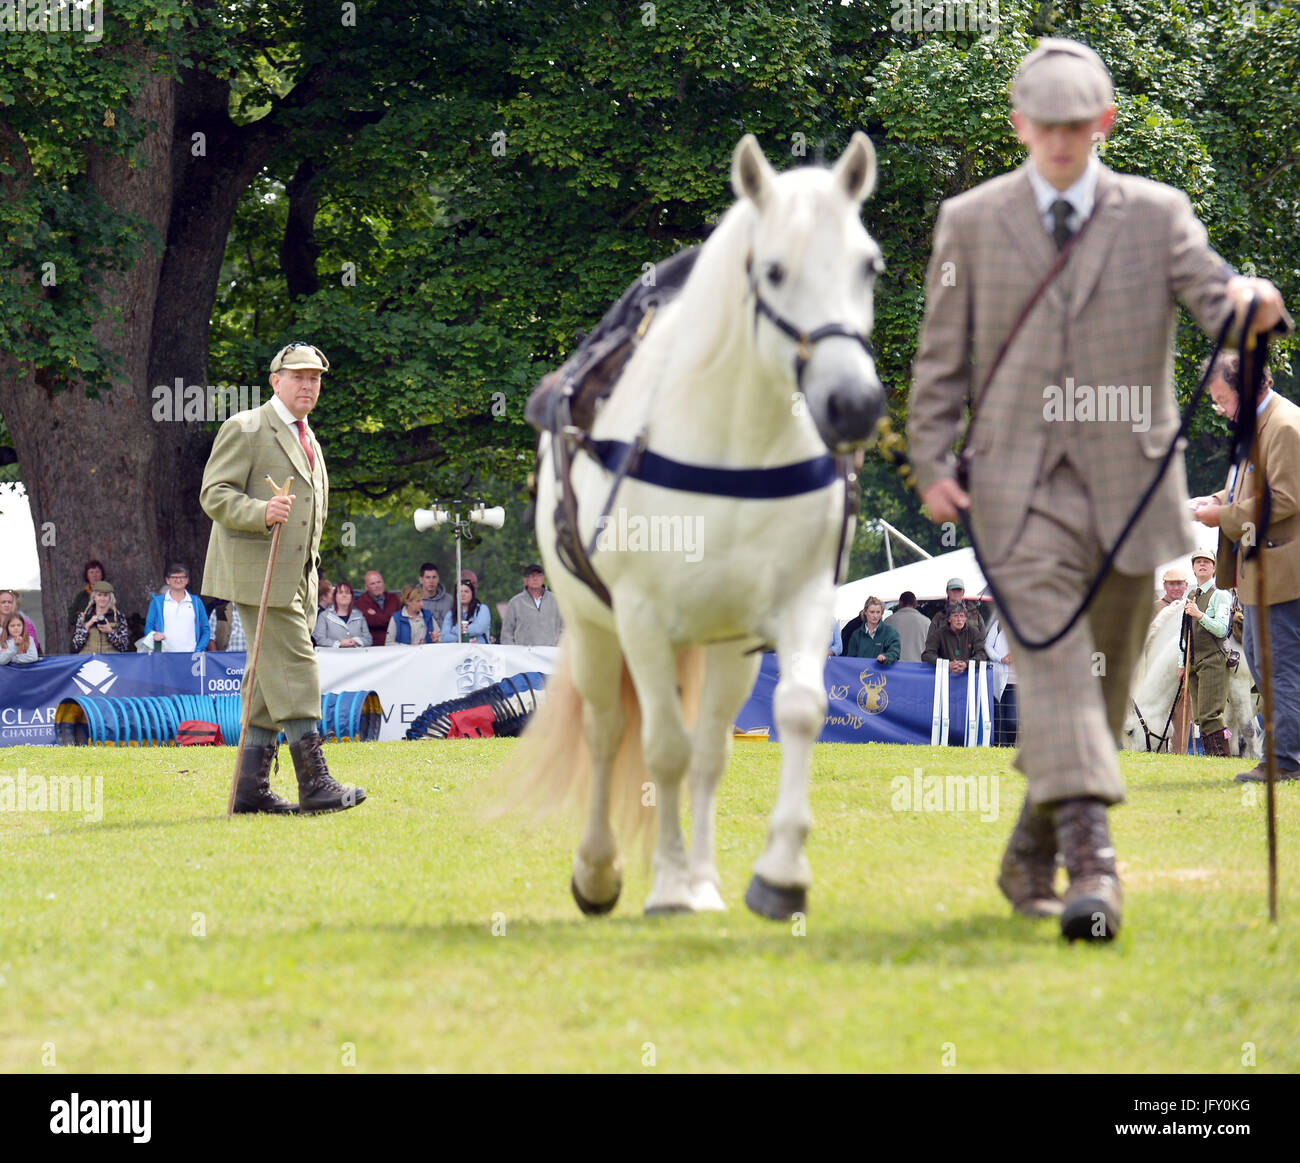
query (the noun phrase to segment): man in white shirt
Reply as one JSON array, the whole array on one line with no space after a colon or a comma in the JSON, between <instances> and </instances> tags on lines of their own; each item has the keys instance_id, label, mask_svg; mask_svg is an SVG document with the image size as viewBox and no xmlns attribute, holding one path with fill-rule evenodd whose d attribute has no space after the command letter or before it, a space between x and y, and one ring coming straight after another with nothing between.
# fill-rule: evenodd
<instances>
[{"instance_id":1,"label":"man in white shirt","mask_svg":"<svg viewBox=\"0 0 1300 1163\"><path fill-rule=\"evenodd\" d=\"M168 565L165 577L166 589L151 600L146 622L146 635L151 638L154 650L171 653L192 653L206 650L210 637L210 624L201 600L196 596L188 592L189 572L187 567L179 562Z\"/></svg>"},{"instance_id":2,"label":"man in white shirt","mask_svg":"<svg viewBox=\"0 0 1300 1163\"><path fill-rule=\"evenodd\" d=\"M167 591L163 596L163 634L155 634L155 638L162 640L164 652L194 652L197 644L194 607L187 590L188 574L183 572L169 573L166 579Z\"/></svg>"}]
</instances>

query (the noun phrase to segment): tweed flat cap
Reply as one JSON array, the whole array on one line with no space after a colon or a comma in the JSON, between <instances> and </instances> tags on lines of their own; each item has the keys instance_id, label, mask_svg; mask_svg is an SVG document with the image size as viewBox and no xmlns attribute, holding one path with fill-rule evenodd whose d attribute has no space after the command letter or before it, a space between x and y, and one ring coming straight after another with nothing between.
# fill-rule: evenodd
<instances>
[{"instance_id":1,"label":"tweed flat cap","mask_svg":"<svg viewBox=\"0 0 1300 1163\"><path fill-rule=\"evenodd\" d=\"M319 349L312 345L298 340L287 345L278 352L272 360L269 370L273 373L298 369L316 369L323 372L329 370L329 361Z\"/></svg>"},{"instance_id":2,"label":"tweed flat cap","mask_svg":"<svg viewBox=\"0 0 1300 1163\"><path fill-rule=\"evenodd\" d=\"M1035 49L1022 60L1012 84L1012 103L1014 108L1034 121L1045 125L1091 121L1114 102L1113 82L1105 65L1093 50L1078 42L1060 38L1042 38Z\"/></svg>"}]
</instances>

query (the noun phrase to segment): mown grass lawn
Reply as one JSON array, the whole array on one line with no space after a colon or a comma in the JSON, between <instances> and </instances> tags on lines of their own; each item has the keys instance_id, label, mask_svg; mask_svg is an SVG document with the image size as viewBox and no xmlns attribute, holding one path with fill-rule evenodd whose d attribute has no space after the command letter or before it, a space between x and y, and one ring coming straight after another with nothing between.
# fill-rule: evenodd
<instances>
[{"instance_id":1,"label":"mown grass lawn","mask_svg":"<svg viewBox=\"0 0 1300 1163\"><path fill-rule=\"evenodd\" d=\"M817 747L809 850L816 878L805 928L753 918L741 900L775 794L779 748L738 743L718 807L719 860L729 913L643 920L647 869L630 857L623 901L609 919L581 919L567 892L577 821L482 821L512 740L330 745L334 774L367 787L369 801L354 811L313 819L223 818L234 749L12 749L0 752L0 775L103 775L104 817L96 822L68 813L0 812L0 1071L185 1071L841 1071L1294 1072L1300 1068L1300 787L1279 787L1282 924L1267 923L1263 796L1231 783L1235 762L1124 755L1130 802L1111 815L1126 893L1125 928L1113 946L1065 945L1053 925L1012 918L993 881L1024 788L1008 753L838 744ZM997 776L998 820L982 821L978 811L897 812L891 779L922 773ZM276 788L293 787L287 748Z\"/></svg>"}]
</instances>

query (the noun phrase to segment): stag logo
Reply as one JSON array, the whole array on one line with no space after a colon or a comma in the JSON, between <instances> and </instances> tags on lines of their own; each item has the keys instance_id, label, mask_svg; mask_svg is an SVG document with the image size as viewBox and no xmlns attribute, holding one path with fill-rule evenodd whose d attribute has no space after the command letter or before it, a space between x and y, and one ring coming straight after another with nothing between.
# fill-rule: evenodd
<instances>
[{"instance_id":1,"label":"stag logo","mask_svg":"<svg viewBox=\"0 0 1300 1163\"><path fill-rule=\"evenodd\" d=\"M887 677L882 674L877 675L870 670L863 670L858 677L863 684L857 696L857 705L864 714L878 714L884 711L888 704L888 694L886 688Z\"/></svg>"}]
</instances>

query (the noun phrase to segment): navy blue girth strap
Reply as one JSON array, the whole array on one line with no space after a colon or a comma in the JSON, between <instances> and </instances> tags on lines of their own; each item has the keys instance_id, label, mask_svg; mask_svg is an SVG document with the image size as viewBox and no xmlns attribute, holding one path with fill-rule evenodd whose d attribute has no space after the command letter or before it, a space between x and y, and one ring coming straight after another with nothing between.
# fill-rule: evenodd
<instances>
[{"instance_id":1,"label":"navy blue girth strap","mask_svg":"<svg viewBox=\"0 0 1300 1163\"><path fill-rule=\"evenodd\" d=\"M799 495L830 486L839 479L835 458L826 455L800 462L768 468L735 469L699 466L676 461L647 450L641 450L635 461L626 471L627 476L659 487L701 494L753 499L777 499ZM637 446L629 442L609 440L590 440L585 442L587 448L608 471L620 473L628 457L637 455Z\"/></svg>"}]
</instances>

